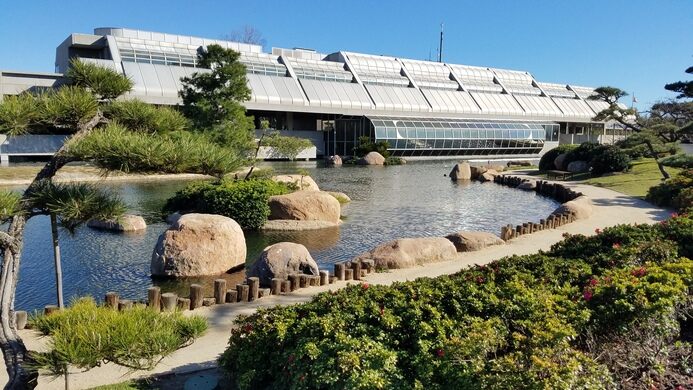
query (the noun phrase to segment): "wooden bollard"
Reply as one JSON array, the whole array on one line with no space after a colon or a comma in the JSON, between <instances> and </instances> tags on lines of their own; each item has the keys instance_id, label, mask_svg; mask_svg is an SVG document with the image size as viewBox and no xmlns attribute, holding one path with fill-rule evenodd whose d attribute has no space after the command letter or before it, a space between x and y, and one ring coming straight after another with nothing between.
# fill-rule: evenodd
<instances>
[{"instance_id":1,"label":"wooden bollard","mask_svg":"<svg viewBox=\"0 0 693 390\"><path fill-rule=\"evenodd\" d=\"M302 274L300 274L299 277L299 287L302 288L306 288L308 285L308 275Z\"/></svg>"},{"instance_id":2,"label":"wooden bollard","mask_svg":"<svg viewBox=\"0 0 693 390\"><path fill-rule=\"evenodd\" d=\"M132 300L122 299L124 300L120 300L118 304L118 310L121 311L132 309L133 305L133 301Z\"/></svg>"},{"instance_id":3,"label":"wooden bollard","mask_svg":"<svg viewBox=\"0 0 693 390\"><path fill-rule=\"evenodd\" d=\"M300 282L301 278L299 274L292 274L288 276L290 277L289 278L291 285L290 291L294 291L299 288L300 288Z\"/></svg>"},{"instance_id":4,"label":"wooden bollard","mask_svg":"<svg viewBox=\"0 0 693 390\"><path fill-rule=\"evenodd\" d=\"M110 308L117 309L118 307L119 295L115 292L109 292L105 294L105 305Z\"/></svg>"},{"instance_id":5,"label":"wooden bollard","mask_svg":"<svg viewBox=\"0 0 693 390\"><path fill-rule=\"evenodd\" d=\"M371 273L375 271L375 264L374 260L368 259L364 259L366 260L361 260L362 266L364 266L367 272L367 273Z\"/></svg>"},{"instance_id":6,"label":"wooden bollard","mask_svg":"<svg viewBox=\"0 0 693 390\"><path fill-rule=\"evenodd\" d=\"M173 293L163 293L162 295L161 293L161 298L162 310L167 312L171 312L174 311L178 302L178 298L177 294Z\"/></svg>"},{"instance_id":7,"label":"wooden bollard","mask_svg":"<svg viewBox=\"0 0 693 390\"><path fill-rule=\"evenodd\" d=\"M353 275L354 280L361 280L361 262L359 261L355 261L352 263Z\"/></svg>"},{"instance_id":8,"label":"wooden bollard","mask_svg":"<svg viewBox=\"0 0 693 390\"><path fill-rule=\"evenodd\" d=\"M363 267L361 270L361 278L364 278L366 275L366 271Z\"/></svg>"},{"instance_id":9,"label":"wooden bollard","mask_svg":"<svg viewBox=\"0 0 693 390\"><path fill-rule=\"evenodd\" d=\"M334 265L334 273L338 280L345 280L345 264L343 263L337 263L335 264Z\"/></svg>"},{"instance_id":10,"label":"wooden bollard","mask_svg":"<svg viewBox=\"0 0 693 390\"><path fill-rule=\"evenodd\" d=\"M501 229L500 234L500 238L505 241L509 240L508 239L507 234L508 234L507 230L508 230L507 226L502 226Z\"/></svg>"},{"instance_id":11,"label":"wooden bollard","mask_svg":"<svg viewBox=\"0 0 693 390\"><path fill-rule=\"evenodd\" d=\"M274 295L278 295L281 293L283 280L278 278L273 278L271 281L271 294Z\"/></svg>"},{"instance_id":12,"label":"wooden bollard","mask_svg":"<svg viewBox=\"0 0 693 390\"><path fill-rule=\"evenodd\" d=\"M287 293L291 292L291 281L289 280L285 280L283 281L282 282L282 293Z\"/></svg>"},{"instance_id":13,"label":"wooden bollard","mask_svg":"<svg viewBox=\"0 0 693 390\"><path fill-rule=\"evenodd\" d=\"M16 329L19 330L25 329L28 319L28 315L26 311L15 311L15 321Z\"/></svg>"},{"instance_id":14,"label":"wooden bollard","mask_svg":"<svg viewBox=\"0 0 693 390\"><path fill-rule=\"evenodd\" d=\"M259 298L261 298L269 296L271 293L271 289L267 288L263 288L259 289Z\"/></svg>"},{"instance_id":15,"label":"wooden bollard","mask_svg":"<svg viewBox=\"0 0 693 390\"><path fill-rule=\"evenodd\" d=\"M321 270L319 271L320 277L320 286L325 285L329 283L329 271L325 270Z\"/></svg>"},{"instance_id":16,"label":"wooden bollard","mask_svg":"<svg viewBox=\"0 0 693 390\"><path fill-rule=\"evenodd\" d=\"M237 294L237 290L229 289L226 292L225 299L226 303L235 303L238 301Z\"/></svg>"},{"instance_id":17,"label":"wooden bollard","mask_svg":"<svg viewBox=\"0 0 693 390\"><path fill-rule=\"evenodd\" d=\"M154 286L149 288L148 289L148 297L147 306L151 309L157 312L161 311L161 293L159 287Z\"/></svg>"},{"instance_id":18,"label":"wooden bollard","mask_svg":"<svg viewBox=\"0 0 693 390\"><path fill-rule=\"evenodd\" d=\"M311 275L313 276L309 276L309 285L312 286L319 286L320 284L320 276L318 275Z\"/></svg>"},{"instance_id":19,"label":"wooden bollard","mask_svg":"<svg viewBox=\"0 0 693 390\"><path fill-rule=\"evenodd\" d=\"M257 277L250 277L246 279L249 287L249 295L248 300L251 301L258 299L259 295L259 278Z\"/></svg>"},{"instance_id":20,"label":"wooden bollard","mask_svg":"<svg viewBox=\"0 0 693 390\"><path fill-rule=\"evenodd\" d=\"M353 278L353 269L349 268L350 269L345 269L345 276L344 280L352 280Z\"/></svg>"},{"instance_id":21,"label":"wooden bollard","mask_svg":"<svg viewBox=\"0 0 693 390\"><path fill-rule=\"evenodd\" d=\"M190 304L191 300L188 298L178 297L177 300L177 308L181 311L185 311L190 310Z\"/></svg>"},{"instance_id":22,"label":"wooden bollard","mask_svg":"<svg viewBox=\"0 0 693 390\"><path fill-rule=\"evenodd\" d=\"M238 302L248 302L249 292L249 286L246 284L237 284L237 296Z\"/></svg>"},{"instance_id":23,"label":"wooden bollard","mask_svg":"<svg viewBox=\"0 0 693 390\"><path fill-rule=\"evenodd\" d=\"M332 284L336 283L338 280L339 279L335 276L333 275L329 277L329 283Z\"/></svg>"},{"instance_id":24,"label":"wooden bollard","mask_svg":"<svg viewBox=\"0 0 693 390\"><path fill-rule=\"evenodd\" d=\"M211 306L215 304L216 302L216 298L209 297L207 298L203 298L203 306Z\"/></svg>"},{"instance_id":25,"label":"wooden bollard","mask_svg":"<svg viewBox=\"0 0 693 390\"><path fill-rule=\"evenodd\" d=\"M520 236L524 233L522 231L522 227L521 225L517 225L515 231L516 229L516 236Z\"/></svg>"},{"instance_id":26,"label":"wooden bollard","mask_svg":"<svg viewBox=\"0 0 693 390\"><path fill-rule=\"evenodd\" d=\"M46 305L44 308L44 315L48 316L49 315L58 311L59 311L59 307L56 305Z\"/></svg>"},{"instance_id":27,"label":"wooden bollard","mask_svg":"<svg viewBox=\"0 0 693 390\"><path fill-rule=\"evenodd\" d=\"M190 287L190 309L193 310L197 308L202 307L204 298L203 293L203 289L201 285L197 284L191 284Z\"/></svg>"},{"instance_id":28,"label":"wooden bollard","mask_svg":"<svg viewBox=\"0 0 693 390\"><path fill-rule=\"evenodd\" d=\"M225 279L215 279L214 282L214 296L216 304L224 304L226 301L227 284Z\"/></svg>"}]
</instances>

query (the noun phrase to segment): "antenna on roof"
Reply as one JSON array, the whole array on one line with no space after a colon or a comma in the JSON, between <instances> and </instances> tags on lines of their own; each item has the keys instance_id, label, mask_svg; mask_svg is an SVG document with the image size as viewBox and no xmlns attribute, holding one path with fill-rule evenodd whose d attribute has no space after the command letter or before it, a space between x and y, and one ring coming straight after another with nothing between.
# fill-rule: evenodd
<instances>
[{"instance_id":1,"label":"antenna on roof","mask_svg":"<svg viewBox=\"0 0 693 390\"><path fill-rule=\"evenodd\" d=\"M441 23L440 26L440 37L438 53L438 62L442 62L443 48L443 23Z\"/></svg>"}]
</instances>

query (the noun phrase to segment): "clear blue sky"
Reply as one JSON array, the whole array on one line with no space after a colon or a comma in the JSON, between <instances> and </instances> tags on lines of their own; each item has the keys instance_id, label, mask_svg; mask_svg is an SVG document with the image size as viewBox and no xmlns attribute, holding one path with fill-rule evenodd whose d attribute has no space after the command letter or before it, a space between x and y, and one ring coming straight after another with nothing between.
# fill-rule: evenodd
<instances>
[{"instance_id":1,"label":"clear blue sky","mask_svg":"<svg viewBox=\"0 0 693 390\"><path fill-rule=\"evenodd\" d=\"M537 80L591 86L614 85L637 95L639 108L643 110L657 100L674 97L662 88L665 83L687 78L684 69L693 64L693 0L601 0L489 1L473 0L441 1L369 1L365 0L331 1L162 1L158 0L120 1L32 1L0 0L0 69L36 71L52 71L56 46L72 32L91 33L94 27L124 27L214 38L218 38L245 25L253 25L262 32L269 47L308 47L327 53L342 50L424 59L435 55L440 22L445 24L444 60L448 62L524 70L530 71Z\"/></svg>"}]
</instances>

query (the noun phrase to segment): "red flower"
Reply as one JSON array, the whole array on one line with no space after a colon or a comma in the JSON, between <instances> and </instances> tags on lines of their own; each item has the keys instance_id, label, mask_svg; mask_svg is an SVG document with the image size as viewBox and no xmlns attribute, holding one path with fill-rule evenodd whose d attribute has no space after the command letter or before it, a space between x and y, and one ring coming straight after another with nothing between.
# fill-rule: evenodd
<instances>
[{"instance_id":1,"label":"red flower","mask_svg":"<svg viewBox=\"0 0 693 390\"><path fill-rule=\"evenodd\" d=\"M679 215L678 213L673 213L669 216L673 219L674 219L680 216Z\"/></svg>"},{"instance_id":2,"label":"red flower","mask_svg":"<svg viewBox=\"0 0 693 390\"><path fill-rule=\"evenodd\" d=\"M250 333L253 329L253 326L250 324L245 324L243 328L246 333Z\"/></svg>"},{"instance_id":3,"label":"red flower","mask_svg":"<svg viewBox=\"0 0 693 390\"><path fill-rule=\"evenodd\" d=\"M444 350L440 349L437 349L436 351L436 355L440 358L441 358L445 356L445 354Z\"/></svg>"},{"instance_id":4,"label":"red flower","mask_svg":"<svg viewBox=\"0 0 693 390\"><path fill-rule=\"evenodd\" d=\"M587 301L591 300L592 296L593 298L593 293L589 290L584 290L583 294L583 298Z\"/></svg>"},{"instance_id":5,"label":"red flower","mask_svg":"<svg viewBox=\"0 0 693 390\"><path fill-rule=\"evenodd\" d=\"M384 314L384 308L382 305L380 308L380 316L383 316Z\"/></svg>"},{"instance_id":6,"label":"red flower","mask_svg":"<svg viewBox=\"0 0 693 390\"><path fill-rule=\"evenodd\" d=\"M621 247L620 243L614 243L612 246L613 249L620 249Z\"/></svg>"},{"instance_id":7,"label":"red flower","mask_svg":"<svg viewBox=\"0 0 693 390\"><path fill-rule=\"evenodd\" d=\"M601 233L601 229L600 228L596 228L595 231L596 234L600 234Z\"/></svg>"},{"instance_id":8,"label":"red flower","mask_svg":"<svg viewBox=\"0 0 693 390\"><path fill-rule=\"evenodd\" d=\"M598 284L598 280L596 278L592 278L589 282L589 285L592 286L596 286Z\"/></svg>"},{"instance_id":9,"label":"red flower","mask_svg":"<svg viewBox=\"0 0 693 390\"><path fill-rule=\"evenodd\" d=\"M477 283L480 284L484 283L485 279L481 276L478 276L476 280Z\"/></svg>"},{"instance_id":10,"label":"red flower","mask_svg":"<svg viewBox=\"0 0 693 390\"><path fill-rule=\"evenodd\" d=\"M645 267L641 267L637 269L636 269L631 272L633 276L637 277L641 277L646 275L647 274L647 270Z\"/></svg>"},{"instance_id":11,"label":"red flower","mask_svg":"<svg viewBox=\"0 0 693 390\"><path fill-rule=\"evenodd\" d=\"M367 283L363 283L362 286L363 289L366 290L369 288L369 284Z\"/></svg>"}]
</instances>

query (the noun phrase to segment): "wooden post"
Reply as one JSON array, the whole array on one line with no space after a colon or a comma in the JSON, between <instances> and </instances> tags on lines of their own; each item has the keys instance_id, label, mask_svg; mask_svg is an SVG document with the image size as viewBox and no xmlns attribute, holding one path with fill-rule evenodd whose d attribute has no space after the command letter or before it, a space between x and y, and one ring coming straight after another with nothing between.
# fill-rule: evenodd
<instances>
[{"instance_id":1,"label":"wooden post","mask_svg":"<svg viewBox=\"0 0 693 390\"><path fill-rule=\"evenodd\" d=\"M197 308L202 307L204 298L203 293L203 287L199 284L190 284L190 295L189 297L191 302L190 305L190 309L193 310Z\"/></svg>"},{"instance_id":2,"label":"wooden post","mask_svg":"<svg viewBox=\"0 0 693 390\"><path fill-rule=\"evenodd\" d=\"M372 273L375 269L375 264L374 260L368 259L366 259L361 261L362 265L366 267L367 273Z\"/></svg>"},{"instance_id":3,"label":"wooden post","mask_svg":"<svg viewBox=\"0 0 693 390\"><path fill-rule=\"evenodd\" d=\"M215 303L218 304L224 304L226 301L226 294L227 288L225 279L218 279L214 280L214 293Z\"/></svg>"},{"instance_id":4,"label":"wooden post","mask_svg":"<svg viewBox=\"0 0 693 390\"><path fill-rule=\"evenodd\" d=\"M157 312L161 311L161 295L159 287L154 286L149 288L148 289L148 301L147 303L148 307Z\"/></svg>"},{"instance_id":5,"label":"wooden post","mask_svg":"<svg viewBox=\"0 0 693 390\"><path fill-rule=\"evenodd\" d=\"M117 309L118 307L119 295L115 292L107 292L105 296L105 305L110 308Z\"/></svg>"},{"instance_id":6,"label":"wooden post","mask_svg":"<svg viewBox=\"0 0 693 390\"><path fill-rule=\"evenodd\" d=\"M238 301L237 294L237 290L229 289L226 292L225 298L225 302L228 303L235 303Z\"/></svg>"},{"instance_id":7,"label":"wooden post","mask_svg":"<svg viewBox=\"0 0 693 390\"><path fill-rule=\"evenodd\" d=\"M300 274L299 277L299 286L300 288L304 288L308 286L308 275L302 274Z\"/></svg>"},{"instance_id":8,"label":"wooden post","mask_svg":"<svg viewBox=\"0 0 693 390\"><path fill-rule=\"evenodd\" d=\"M290 291L294 291L299 288L300 288L300 275L298 274L292 274L288 276L291 284L290 289Z\"/></svg>"},{"instance_id":9,"label":"wooden post","mask_svg":"<svg viewBox=\"0 0 693 390\"><path fill-rule=\"evenodd\" d=\"M124 300L120 300L118 306L119 311L122 311L132 309L133 305L133 301L132 300L122 299Z\"/></svg>"},{"instance_id":10,"label":"wooden post","mask_svg":"<svg viewBox=\"0 0 693 390\"><path fill-rule=\"evenodd\" d=\"M174 311L176 307L178 301L178 297L177 294L173 293L162 293L161 296L162 310L168 312Z\"/></svg>"},{"instance_id":11,"label":"wooden post","mask_svg":"<svg viewBox=\"0 0 693 390\"><path fill-rule=\"evenodd\" d=\"M215 304L216 302L216 298L208 297L210 298L203 298L203 306L211 306Z\"/></svg>"},{"instance_id":12,"label":"wooden post","mask_svg":"<svg viewBox=\"0 0 693 390\"><path fill-rule=\"evenodd\" d=\"M335 276L333 275L329 277L329 283L332 284L333 284L338 281L338 278Z\"/></svg>"},{"instance_id":13,"label":"wooden post","mask_svg":"<svg viewBox=\"0 0 693 390\"><path fill-rule=\"evenodd\" d=\"M16 329L19 330L25 329L28 319L28 315L26 311L15 311L15 319Z\"/></svg>"},{"instance_id":14,"label":"wooden post","mask_svg":"<svg viewBox=\"0 0 693 390\"><path fill-rule=\"evenodd\" d=\"M359 260L352 262L353 276L354 280L361 280L361 264Z\"/></svg>"},{"instance_id":15,"label":"wooden post","mask_svg":"<svg viewBox=\"0 0 693 390\"><path fill-rule=\"evenodd\" d=\"M46 305L44 308L44 315L48 316L49 315L59 310L59 307L56 305Z\"/></svg>"},{"instance_id":16,"label":"wooden post","mask_svg":"<svg viewBox=\"0 0 693 390\"><path fill-rule=\"evenodd\" d=\"M267 288L263 288L259 289L259 298L262 298L270 295L271 293L271 289Z\"/></svg>"},{"instance_id":17,"label":"wooden post","mask_svg":"<svg viewBox=\"0 0 693 390\"><path fill-rule=\"evenodd\" d=\"M352 280L353 278L354 273L352 268L351 268L343 270L345 271L345 276L344 280Z\"/></svg>"},{"instance_id":18,"label":"wooden post","mask_svg":"<svg viewBox=\"0 0 693 390\"><path fill-rule=\"evenodd\" d=\"M329 283L329 271L325 270L320 270L319 275L320 273L320 286L325 285Z\"/></svg>"},{"instance_id":19,"label":"wooden post","mask_svg":"<svg viewBox=\"0 0 693 390\"><path fill-rule=\"evenodd\" d=\"M285 280L283 281L282 282L282 293L287 293L291 292L291 281L289 280Z\"/></svg>"},{"instance_id":20,"label":"wooden post","mask_svg":"<svg viewBox=\"0 0 693 390\"><path fill-rule=\"evenodd\" d=\"M502 226L501 229L500 234L500 238L505 241L507 241L508 240L507 235L507 226Z\"/></svg>"},{"instance_id":21,"label":"wooden post","mask_svg":"<svg viewBox=\"0 0 693 390\"><path fill-rule=\"evenodd\" d=\"M318 275L310 275L308 281L309 279L309 285L312 286L319 286L320 284L320 276Z\"/></svg>"},{"instance_id":22,"label":"wooden post","mask_svg":"<svg viewBox=\"0 0 693 390\"><path fill-rule=\"evenodd\" d=\"M344 263L337 263L335 264L334 265L334 273L336 277L337 275L338 280L345 280L345 267Z\"/></svg>"},{"instance_id":23,"label":"wooden post","mask_svg":"<svg viewBox=\"0 0 693 390\"><path fill-rule=\"evenodd\" d=\"M278 278L273 278L271 281L271 293L274 295L279 295L281 292L282 284L282 280Z\"/></svg>"},{"instance_id":24,"label":"wooden post","mask_svg":"<svg viewBox=\"0 0 693 390\"><path fill-rule=\"evenodd\" d=\"M516 236L518 236L518 237L522 235L523 234L522 230L522 226L521 225L517 225L516 228Z\"/></svg>"},{"instance_id":25,"label":"wooden post","mask_svg":"<svg viewBox=\"0 0 693 390\"><path fill-rule=\"evenodd\" d=\"M191 300L188 298L177 297L177 308L181 311L185 311L190 309L190 304Z\"/></svg>"},{"instance_id":26,"label":"wooden post","mask_svg":"<svg viewBox=\"0 0 693 390\"><path fill-rule=\"evenodd\" d=\"M249 286L246 284L237 284L237 294L238 302L248 302L249 292Z\"/></svg>"},{"instance_id":27,"label":"wooden post","mask_svg":"<svg viewBox=\"0 0 693 390\"><path fill-rule=\"evenodd\" d=\"M249 287L249 295L248 300L251 301L257 300L259 296L259 278L257 277L250 277L246 279Z\"/></svg>"}]
</instances>

